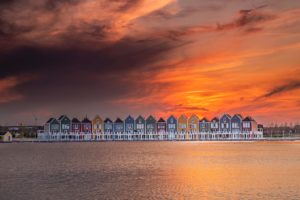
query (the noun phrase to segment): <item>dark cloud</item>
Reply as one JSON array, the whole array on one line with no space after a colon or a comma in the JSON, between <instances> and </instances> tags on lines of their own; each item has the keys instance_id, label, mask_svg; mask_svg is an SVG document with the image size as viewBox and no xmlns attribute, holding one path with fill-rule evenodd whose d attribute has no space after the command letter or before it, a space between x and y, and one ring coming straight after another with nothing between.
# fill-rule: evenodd
<instances>
[{"instance_id":1,"label":"dark cloud","mask_svg":"<svg viewBox=\"0 0 300 200\"><path fill-rule=\"evenodd\" d=\"M270 91L258 98L256 100L263 98L266 98L286 92L298 89L300 88L300 81L291 81L282 85L280 85L274 88Z\"/></svg>"}]
</instances>

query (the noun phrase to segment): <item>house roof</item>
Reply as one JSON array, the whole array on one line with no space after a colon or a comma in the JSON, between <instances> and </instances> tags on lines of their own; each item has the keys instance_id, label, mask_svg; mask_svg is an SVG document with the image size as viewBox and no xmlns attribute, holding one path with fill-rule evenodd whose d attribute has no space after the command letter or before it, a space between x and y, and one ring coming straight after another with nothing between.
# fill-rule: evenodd
<instances>
[{"instance_id":1,"label":"house roof","mask_svg":"<svg viewBox=\"0 0 300 200\"><path fill-rule=\"evenodd\" d=\"M115 123L124 123L122 122L124 121L119 118L118 117L115 121Z\"/></svg>"},{"instance_id":2,"label":"house roof","mask_svg":"<svg viewBox=\"0 0 300 200\"><path fill-rule=\"evenodd\" d=\"M149 120L153 121L157 121L156 120L151 114L146 120L147 121L151 121Z\"/></svg>"},{"instance_id":3,"label":"house roof","mask_svg":"<svg viewBox=\"0 0 300 200\"><path fill-rule=\"evenodd\" d=\"M243 121L255 121L252 117L248 116L244 118Z\"/></svg>"},{"instance_id":4,"label":"house roof","mask_svg":"<svg viewBox=\"0 0 300 200\"><path fill-rule=\"evenodd\" d=\"M158 122L162 123L166 122L163 118L159 118Z\"/></svg>"},{"instance_id":5,"label":"house roof","mask_svg":"<svg viewBox=\"0 0 300 200\"><path fill-rule=\"evenodd\" d=\"M107 122L112 123L112 120L108 118L107 117L104 121L104 123L109 123Z\"/></svg>"},{"instance_id":6,"label":"house roof","mask_svg":"<svg viewBox=\"0 0 300 200\"><path fill-rule=\"evenodd\" d=\"M86 116L82 121L82 123L91 123L91 122Z\"/></svg>"},{"instance_id":7,"label":"house roof","mask_svg":"<svg viewBox=\"0 0 300 200\"><path fill-rule=\"evenodd\" d=\"M54 118L50 118L46 123L50 123Z\"/></svg>"},{"instance_id":8,"label":"house roof","mask_svg":"<svg viewBox=\"0 0 300 200\"><path fill-rule=\"evenodd\" d=\"M211 121L219 121L219 118L218 117L214 117Z\"/></svg>"},{"instance_id":9,"label":"house roof","mask_svg":"<svg viewBox=\"0 0 300 200\"><path fill-rule=\"evenodd\" d=\"M230 118L232 117L228 114L224 114L221 118L225 116L228 116L226 117Z\"/></svg>"},{"instance_id":10,"label":"house roof","mask_svg":"<svg viewBox=\"0 0 300 200\"><path fill-rule=\"evenodd\" d=\"M240 119L244 119L243 118L241 114L236 114L232 117L236 116L240 118Z\"/></svg>"},{"instance_id":11,"label":"house roof","mask_svg":"<svg viewBox=\"0 0 300 200\"><path fill-rule=\"evenodd\" d=\"M209 120L205 117L200 120L201 121L209 122Z\"/></svg>"},{"instance_id":12,"label":"house roof","mask_svg":"<svg viewBox=\"0 0 300 200\"><path fill-rule=\"evenodd\" d=\"M73 118L72 121L72 123L80 123L80 122L77 118Z\"/></svg>"}]
</instances>

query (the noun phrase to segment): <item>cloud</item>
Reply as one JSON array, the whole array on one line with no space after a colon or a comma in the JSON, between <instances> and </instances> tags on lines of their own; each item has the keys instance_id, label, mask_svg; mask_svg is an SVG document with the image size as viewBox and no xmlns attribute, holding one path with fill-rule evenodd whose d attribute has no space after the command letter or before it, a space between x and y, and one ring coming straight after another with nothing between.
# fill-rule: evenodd
<instances>
[{"instance_id":1,"label":"cloud","mask_svg":"<svg viewBox=\"0 0 300 200\"><path fill-rule=\"evenodd\" d=\"M258 98L258 99L272 97L272 96L280 94L286 92L298 89L300 88L300 81L291 81L282 85L280 85L274 88L270 91Z\"/></svg>"}]
</instances>

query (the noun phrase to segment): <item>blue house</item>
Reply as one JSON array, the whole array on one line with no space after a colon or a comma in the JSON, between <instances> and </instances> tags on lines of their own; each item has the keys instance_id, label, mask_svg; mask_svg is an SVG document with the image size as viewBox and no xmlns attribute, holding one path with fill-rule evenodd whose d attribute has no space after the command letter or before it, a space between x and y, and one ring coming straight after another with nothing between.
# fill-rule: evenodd
<instances>
[{"instance_id":1,"label":"blue house","mask_svg":"<svg viewBox=\"0 0 300 200\"><path fill-rule=\"evenodd\" d=\"M44 131L47 133L59 133L60 131L60 125L59 121L54 118L50 118L46 123L44 126Z\"/></svg>"},{"instance_id":2,"label":"blue house","mask_svg":"<svg viewBox=\"0 0 300 200\"><path fill-rule=\"evenodd\" d=\"M119 118L117 118L114 123L114 128L113 126L114 133L123 133L124 131L124 124L123 120L122 120Z\"/></svg>"},{"instance_id":3,"label":"blue house","mask_svg":"<svg viewBox=\"0 0 300 200\"><path fill-rule=\"evenodd\" d=\"M146 120L146 133L149 134L155 134L156 132L156 120L151 114Z\"/></svg>"},{"instance_id":4,"label":"blue house","mask_svg":"<svg viewBox=\"0 0 300 200\"><path fill-rule=\"evenodd\" d=\"M142 116L138 116L135 121L135 128L136 132L140 134L144 134L145 132L145 120Z\"/></svg>"},{"instance_id":5,"label":"blue house","mask_svg":"<svg viewBox=\"0 0 300 200\"><path fill-rule=\"evenodd\" d=\"M170 133L176 133L177 131L177 120L172 114L167 120L167 132Z\"/></svg>"},{"instance_id":6,"label":"blue house","mask_svg":"<svg viewBox=\"0 0 300 200\"><path fill-rule=\"evenodd\" d=\"M228 114L224 114L220 119L220 131L223 133L230 133L231 131L231 116Z\"/></svg>"},{"instance_id":7,"label":"blue house","mask_svg":"<svg viewBox=\"0 0 300 200\"><path fill-rule=\"evenodd\" d=\"M70 133L71 131L71 120L65 115L61 115L63 116L60 116L58 120L60 124L60 132L63 133Z\"/></svg>"},{"instance_id":8,"label":"blue house","mask_svg":"<svg viewBox=\"0 0 300 200\"><path fill-rule=\"evenodd\" d=\"M210 121L206 118L205 117L200 120L199 121L199 126L200 132L205 133L211 132L210 131Z\"/></svg>"},{"instance_id":9,"label":"blue house","mask_svg":"<svg viewBox=\"0 0 300 200\"><path fill-rule=\"evenodd\" d=\"M235 114L231 119L231 129L232 133L241 133L242 131L242 125L243 117L239 114Z\"/></svg>"},{"instance_id":10,"label":"blue house","mask_svg":"<svg viewBox=\"0 0 300 200\"><path fill-rule=\"evenodd\" d=\"M104 120L104 133L107 134L112 134L113 132L113 123L111 119L107 118Z\"/></svg>"},{"instance_id":11,"label":"blue house","mask_svg":"<svg viewBox=\"0 0 300 200\"><path fill-rule=\"evenodd\" d=\"M215 117L211 120L210 125L210 129L212 133L216 133L220 131L220 121L218 117Z\"/></svg>"},{"instance_id":12,"label":"blue house","mask_svg":"<svg viewBox=\"0 0 300 200\"><path fill-rule=\"evenodd\" d=\"M134 130L134 119L133 117L129 115L125 120L125 132L128 133L133 134Z\"/></svg>"}]
</instances>

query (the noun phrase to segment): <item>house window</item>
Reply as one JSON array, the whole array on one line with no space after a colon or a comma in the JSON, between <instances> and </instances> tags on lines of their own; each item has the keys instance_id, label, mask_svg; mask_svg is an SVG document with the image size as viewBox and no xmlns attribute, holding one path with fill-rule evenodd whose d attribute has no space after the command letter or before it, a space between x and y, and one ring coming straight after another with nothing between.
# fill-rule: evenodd
<instances>
[{"instance_id":1,"label":"house window","mask_svg":"<svg viewBox=\"0 0 300 200\"><path fill-rule=\"evenodd\" d=\"M137 124L137 129L144 129L144 124Z\"/></svg>"},{"instance_id":2,"label":"house window","mask_svg":"<svg viewBox=\"0 0 300 200\"><path fill-rule=\"evenodd\" d=\"M171 129L175 129L175 124L168 124L168 128Z\"/></svg>"}]
</instances>

